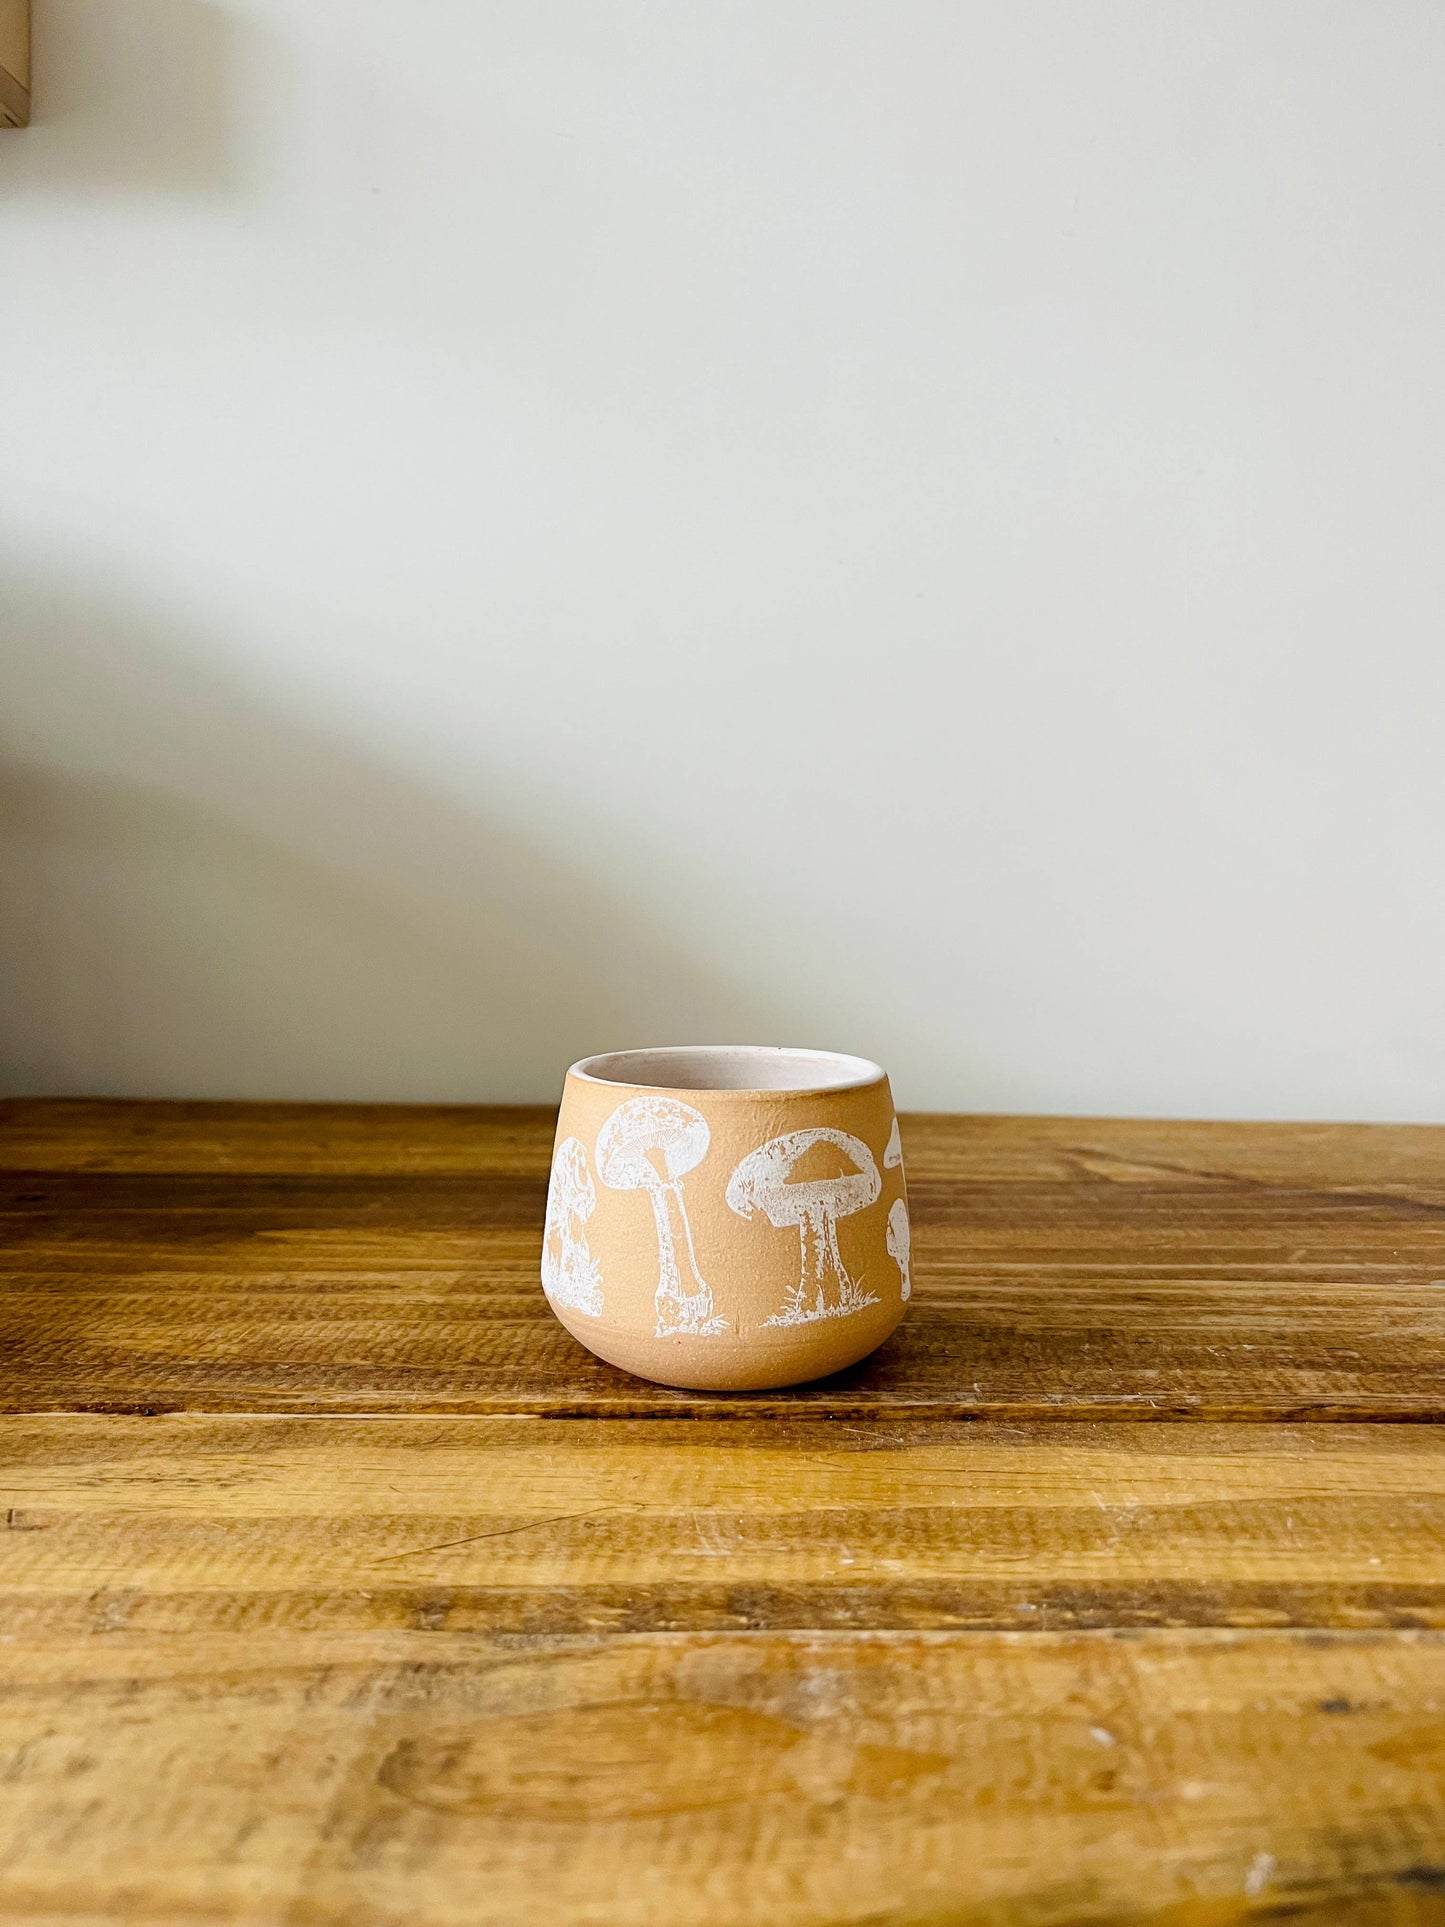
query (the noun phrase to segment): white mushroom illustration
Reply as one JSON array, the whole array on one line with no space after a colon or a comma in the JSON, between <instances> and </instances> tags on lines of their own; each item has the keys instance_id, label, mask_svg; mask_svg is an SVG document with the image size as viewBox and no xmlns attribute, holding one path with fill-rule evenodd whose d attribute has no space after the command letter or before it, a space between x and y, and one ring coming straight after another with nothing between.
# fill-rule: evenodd
<instances>
[{"instance_id":1,"label":"white mushroom illustration","mask_svg":"<svg viewBox=\"0 0 1445 1927\"><path fill-rule=\"evenodd\" d=\"M609 1189L646 1191L653 1210L659 1253L659 1279L655 1295L656 1335L710 1335L727 1329L727 1321L714 1313L711 1291L699 1274L680 1180L705 1157L710 1141L709 1127L700 1112L676 1100L659 1096L637 1096L618 1107L603 1124L595 1144L598 1173Z\"/></svg>"},{"instance_id":2,"label":"white mushroom illustration","mask_svg":"<svg viewBox=\"0 0 1445 1927\"><path fill-rule=\"evenodd\" d=\"M883 1158L884 1168L897 1168L903 1165L903 1154L898 1121L896 1115L893 1120L891 1130Z\"/></svg>"},{"instance_id":3,"label":"white mushroom illustration","mask_svg":"<svg viewBox=\"0 0 1445 1927\"><path fill-rule=\"evenodd\" d=\"M798 1226L801 1239L801 1273L782 1310L763 1322L769 1325L793 1325L846 1314L880 1300L847 1274L837 1243L836 1221L870 1206L880 1195L881 1178L871 1152L859 1138L830 1127L813 1127L778 1136L745 1157L734 1170L725 1197L732 1210L746 1218L760 1208L775 1227ZM853 1167L835 1175L795 1180L792 1174L809 1152L821 1145L833 1146Z\"/></svg>"},{"instance_id":4,"label":"white mushroom illustration","mask_svg":"<svg viewBox=\"0 0 1445 1927\"><path fill-rule=\"evenodd\" d=\"M570 1308L593 1317L601 1315L603 1308L600 1267L590 1252L583 1227L596 1208L597 1195L583 1143L570 1136L558 1145L553 1161L547 1201L541 1272L545 1292L554 1305Z\"/></svg>"},{"instance_id":5,"label":"white mushroom illustration","mask_svg":"<svg viewBox=\"0 0 1445 1927\"><path fill-rule=\"evenodd\" d=\"M908 1209L905 1199L899 1196L889 1210L886 1238L887 1249L899 1268L902 1300L907 1303L911 1294L911 1233Z\"/></svg>"}]
</instances>

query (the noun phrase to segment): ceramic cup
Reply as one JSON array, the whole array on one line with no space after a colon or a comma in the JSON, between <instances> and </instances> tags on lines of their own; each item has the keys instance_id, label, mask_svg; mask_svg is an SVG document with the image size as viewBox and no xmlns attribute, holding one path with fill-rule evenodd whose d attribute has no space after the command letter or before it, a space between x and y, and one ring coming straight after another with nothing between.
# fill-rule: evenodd
<instances>
[{"instance_id":1,"label":"ceramic cup","mask_svg":"<svg viewBox=\"0 0 1445 1927\"><path fill-rule=\"evenodd\" d=\"M567 1071L547 1203L542 1280L551 1307L567 1329L601 1358L647 1379L698 1389L755 1389L795 1384L839 1370L871 1352L898 1325L910 1294L910 1235L901 1147L888 1078L878 1065L860 1058L804 1049L720 1045L633 1050L586 1058Z\"/></svg>"}]
</instances>

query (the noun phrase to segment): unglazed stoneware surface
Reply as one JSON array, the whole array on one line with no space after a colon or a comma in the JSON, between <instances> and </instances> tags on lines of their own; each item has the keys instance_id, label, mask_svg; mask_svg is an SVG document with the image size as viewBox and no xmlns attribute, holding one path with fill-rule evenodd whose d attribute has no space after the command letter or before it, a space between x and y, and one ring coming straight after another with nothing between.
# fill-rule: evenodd
<instances>
[{"instance_id":1,"label":"unglazed stoneware surface","mask_svg":"<svg viewBox=\"0 0 1445 1927\"><path fill-rule=\"evenodd\" d=\"M567 1072L552 1166L542 1264L543 1287L560 1322L598 1356L640 1376L676 1386L705 1389L759 1389L803 1382L841 1369L868 1354L896 1327L910 1295L911 1240L900 1137L887 1076L870 1061L831 1053L768 1047L720 1046L621 1052L583 1060Z\"/></svg>"}]
</instances>

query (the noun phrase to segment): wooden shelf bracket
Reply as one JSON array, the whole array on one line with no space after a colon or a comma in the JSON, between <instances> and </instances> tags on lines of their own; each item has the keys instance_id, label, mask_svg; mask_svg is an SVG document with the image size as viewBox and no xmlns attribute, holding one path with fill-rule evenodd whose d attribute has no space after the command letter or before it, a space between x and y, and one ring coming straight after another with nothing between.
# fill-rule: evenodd
<instances>
[{"instance_id":1,"label":"wooden shelf bracket","mask_svg":"<svg viewBox=\"0 0 1445 1927\"><path fill-rule=\"evenodd\" d=\"M25 126L29 123L31 98L30 83L30 0L0 0L0 128Z\"/></svg>"}]
</instances>

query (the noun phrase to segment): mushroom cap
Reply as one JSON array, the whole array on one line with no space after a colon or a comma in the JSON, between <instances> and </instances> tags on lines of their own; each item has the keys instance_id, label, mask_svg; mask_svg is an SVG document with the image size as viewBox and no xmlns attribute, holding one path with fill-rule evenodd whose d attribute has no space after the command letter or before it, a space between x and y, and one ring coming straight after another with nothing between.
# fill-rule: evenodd
<instances>
[{"instance_id":1,"label":"mushroom cap","mask_svg":"<svg viewBox=\"0 0 1445 1927\"><path fill-rule=\"evenodd\" d=\"M739 1216L750 1217L755 1209L761 1209L775 1227L799 1224L818 1213L831 1218L845 1217L874 1203L881 1191L881 1178L869 1148L858 1137L830 1127L812 1127L777 1136L744 1158L735 1169L726 1190L726 1202ZM789 1182L789 1174L807 1152L820 1143L834 1144L854 1163L855 1171L821 1179Z\"/></svg>"},{"instance_id":2,"label":"mushroom cap","mask_svg":"<svg viewBox=\"0 0 1445 1927\"><path fill-rule=\"evenodd\" d=\"M558 1206L584 1218L591 1216L596 1204L596 1189L589 1166L585 1146L574 1136L569 1136L558 1145L554 1157L551 1182L553 1195Z\"/></svg>"},{"instance_id":3,"label":"mushroom cap","mask_svg":"<svg viewBox=\"0 0 1445 1927\"><path fill-rule=\"evenodd\" d=\"M627 1100L610 1115L599 1132L595 1152L598 1171L605 1185L618 1189L646 1188L658 1182L658 1173L648 1154L660 1152L668 1180L677 1179L700 1163L709 1148L710 1134L706 1119L694 1109L671 1098L647 1095Z\"/></svg>"}]
</instances>

